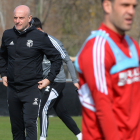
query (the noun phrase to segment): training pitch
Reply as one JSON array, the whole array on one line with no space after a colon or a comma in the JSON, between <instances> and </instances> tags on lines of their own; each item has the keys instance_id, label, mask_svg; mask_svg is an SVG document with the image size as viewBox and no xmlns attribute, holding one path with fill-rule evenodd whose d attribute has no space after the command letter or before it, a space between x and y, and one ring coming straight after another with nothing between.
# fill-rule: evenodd
<instances>
[{"instance_id":1,"label":"training pitch","mask_svg":"<svg viewBox=\"0 0 140 140\"><path fill-rule=\"evenodd\" d=\"M49 124L48 135L47 140L77 140L76 136L70 131L58 117L49 117ZM10 123L10 118L8 117L0 117L0 140L12 140L11 128ZM81 131L81 118L83 117L72 117L75 121L80 129ZM38 134L40 133L39 128L38 126Z\"/></svg>"}]
</instances>

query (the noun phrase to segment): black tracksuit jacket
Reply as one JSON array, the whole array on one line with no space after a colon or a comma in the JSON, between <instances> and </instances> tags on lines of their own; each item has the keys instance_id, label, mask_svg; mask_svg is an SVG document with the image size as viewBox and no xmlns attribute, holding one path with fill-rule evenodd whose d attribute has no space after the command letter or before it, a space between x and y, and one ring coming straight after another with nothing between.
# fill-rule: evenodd
<instances>
[{"instance_id":1,"label":"black tracksuit jacket","mask_svg":"<svg viewBox=\"0 0 140 140\"><path fill-rule=\"evenodd\" d=\"M10 86L14 88L18 91L22 90L26 88L34 85L38 83L39 80L42 80L42 65L43 55L45 54L47 57L51 62L51 70L47 77L48 80L52 82L56 76L59 72L62 64L62 59L60 54L52 44L48 37L48 35L43 33L42 32L37 30L33 25L26 30L20 33L14 28L4 31L2 39L2 42L0 50L0 69L1 77L6 76L8 81L8 86Z\"/></svg>"}]
</instances>

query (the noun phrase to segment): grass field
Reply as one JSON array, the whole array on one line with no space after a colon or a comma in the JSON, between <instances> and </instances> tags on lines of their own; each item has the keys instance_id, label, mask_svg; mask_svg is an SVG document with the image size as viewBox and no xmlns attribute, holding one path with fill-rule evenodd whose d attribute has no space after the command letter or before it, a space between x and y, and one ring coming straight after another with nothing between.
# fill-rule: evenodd
<instances>
[{"instance_id":1,"label":"grass field","mask_svg":"<svg viewBox=\"0 0 140 140\"><path fill-rule=\"evenodd\" d=\"M49 124L48 135L47 140L77 140L77 139L74 134L70 131L58 117L50 117L49 120ZM12 136L11 131L10 121L9 117L0 117L0 140L12 140ZM73 117L73 118L77 124L81 131L81 117ZM39 134L39 131L38 132Z\"/></svg>"}]
</instances>

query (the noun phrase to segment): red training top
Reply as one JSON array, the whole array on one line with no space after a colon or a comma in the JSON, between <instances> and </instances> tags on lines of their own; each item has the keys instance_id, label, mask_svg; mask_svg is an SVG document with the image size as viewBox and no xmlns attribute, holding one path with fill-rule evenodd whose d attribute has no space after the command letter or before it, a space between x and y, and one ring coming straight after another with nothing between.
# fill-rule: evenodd
<instances>
[{"instance_id":1,"label":"red training top","mask_svg":"<svg viewBox=\"0 0 140 140\"><path fill-rule=\"evenodd\" d=\"M93 38L89 38L85 43L83 48L78 56L78 62L79 68L82 72L79 72L80 87L79 91L79 95L82 105L82 128L83 140L140 140L140 66L136 67L131 67L113 74L109 74L111 69L116 63L116 60L113 52L108 42L104 37L97 36ZM125 35L121 36L110 29L103 24L102 23L99 29L107 33L109 36L121 50L126 57L131 58L132 54L127 43L125 39ZM137 51L138 59L138 65L140 62L140 54L139 47L136 41L131 39L134 44Z\"/></svg>"}]
</instances>

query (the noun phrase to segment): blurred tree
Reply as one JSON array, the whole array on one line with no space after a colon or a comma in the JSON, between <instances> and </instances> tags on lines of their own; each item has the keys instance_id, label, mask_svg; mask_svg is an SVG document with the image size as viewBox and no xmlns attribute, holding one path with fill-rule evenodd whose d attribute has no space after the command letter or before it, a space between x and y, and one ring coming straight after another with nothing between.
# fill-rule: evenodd
<instances>
[{"instance_id":1,"label":"blurred tree","mask_svg":"<svg viewBox=\"0 0 140 140\"><path fill-rule=\"evenodd\" d=\"M53 1L52 8L50 12L50 13L54 13L57 15L51 15L52 17L48 16L48 21L52 23L54 25L55 29L51 29L50 26L52 26L48 23L46 23L44 29L47 29L47 32L54 30L52 34L62 41L65 47L70 55L76 55L79 49L82 45L85 39L90 33L91 30L94 30L98 28L102 19L103 14L101 7L100 1L98 0L70 0L72 1L66 0L62 0L56 1L58 0L51 0ZM53 19L52 18L53 16L58 17ZM57 13L54 12L57 11ZM51 22L52 20L53 22L53 23ZM48 26L49 28L49 29L47 28ZM60 6L55 6L58 5Z\"/></svg>"},{"instance_id":2,"label":"blurred tree","mask_svg":"<svg viewBox=\"0 0 140 140\"><path fill-rule=\"evenodd\" d=\"M13 12L16 6L23 4L29 6L31 10L32 15L40 18L42 22L43 26L43 28L48 34L52 35L60 40L64 45L64 46L70 55L75 56L88 36L92 30L96 30L100 25L101 22L103 18L103 13L100 0L13 0L0 0L0 37L1 37L4 30L13 27ZM140 14L140 3L138 0L139 6L138 4L136 15L133 26L131 31L127 33L139 42L140 32L140 19L139 21Z\"/></svg>"},{"instance_id":3,"label":"blurred tree","mask_svg":"<svg viewBox=\"0 0 140 140\"><path fill-rule=\"evenodd\" d=\"M51 5L52 0L35 0L35 6L36 8L35 15L42 21L42 25L45 23L50 11Z\"/></svg>"}]
</instances>

